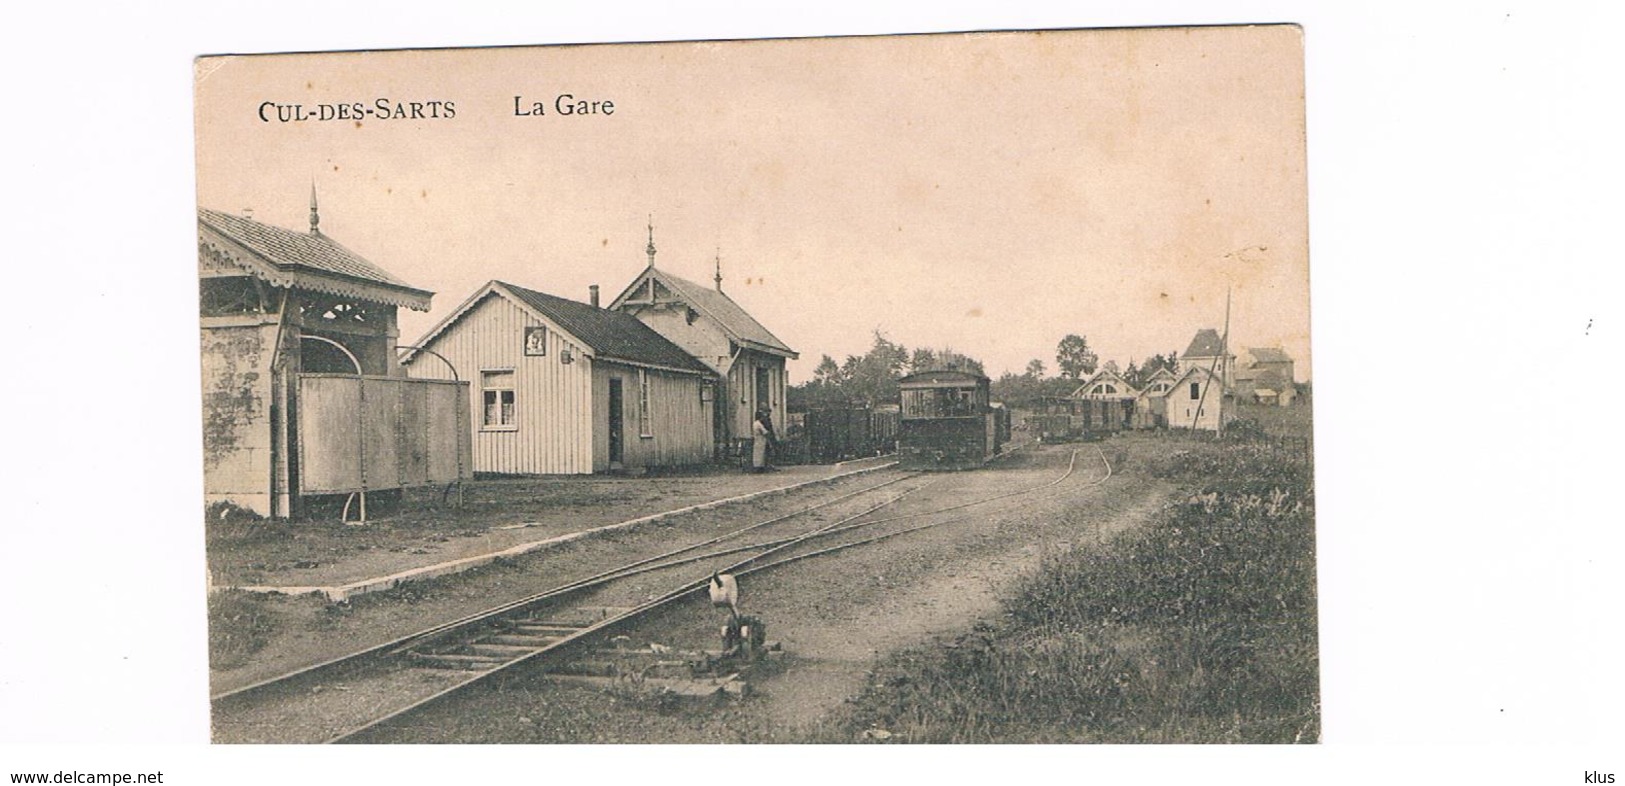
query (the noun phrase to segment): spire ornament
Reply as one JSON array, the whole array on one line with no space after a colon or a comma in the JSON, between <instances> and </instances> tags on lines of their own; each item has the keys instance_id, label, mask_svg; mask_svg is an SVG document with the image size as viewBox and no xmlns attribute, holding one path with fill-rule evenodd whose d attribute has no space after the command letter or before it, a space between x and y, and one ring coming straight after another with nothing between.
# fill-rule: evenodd
<instances>
[{"instance_id":1,"label":"spire ornament","mask_svg":"<svg viewBox=\"0 0 1625 786\"><path fill-rule=\"evenodd\" d=\"M648 227L648 243L646 247L646 253L648 257L648 266L653 269L655 262L656 249L653 238L652 215L650 213Z\"/></svg>"},{"instance_id":2,"label":"spire ornament","mask_svg":"<svg viewBox=\"0 0 1625 786\"><path fill-rule=\"evenodd\" d=\"M317 196L315 183L313 179L311 186L309 223L310 225L310 234L315 235L320 235L319 224L319 217Z\"/></svg>"}]
</instances>

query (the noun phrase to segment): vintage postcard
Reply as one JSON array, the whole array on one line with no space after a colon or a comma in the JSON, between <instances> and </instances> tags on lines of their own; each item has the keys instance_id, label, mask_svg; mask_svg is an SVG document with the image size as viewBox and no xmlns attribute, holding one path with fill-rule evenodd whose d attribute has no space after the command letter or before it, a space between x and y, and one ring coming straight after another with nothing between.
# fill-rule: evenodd
<instances>
[{"instance_id":1,"label":"vintage postcard","mask_svg":"<svg viewBox=\"0 0 1625 786\"><path fill-rule=\"evenodd\" d=\"M219 743L966 743L1317 742L1320 738L1303 38L1297 26L1052 31L200 57L196 62L197 232L212 730Z\"/></svg>"}]
</instances>

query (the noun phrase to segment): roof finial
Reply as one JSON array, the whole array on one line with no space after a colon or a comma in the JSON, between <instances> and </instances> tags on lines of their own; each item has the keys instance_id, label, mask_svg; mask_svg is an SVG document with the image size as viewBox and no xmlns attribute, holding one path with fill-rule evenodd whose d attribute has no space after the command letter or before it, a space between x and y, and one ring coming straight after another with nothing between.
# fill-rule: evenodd
<instances>
[{"instance_id":1,"label":"roof finial","mask_svg":"<svg viewBox=\"0 0 1625 786\"><path fill-rule=\"evenodd\" d=\"M714 278L716 291L722 293L722 276L720 266L720 246L718 246L715 261L716 266Z\"/></svg>"},{"instance_id":2,"label":"roof finial","mask_svg":"<svg viewBox=\"0 0 1625 786\"><path fill-rule=\"evenodd\" d=\"M313 178L311 186L310 207L310 214L309 218L310 226L310 233L314 235L320 234L319 228L319 218L317 196L315 183Z\"/></svg>"},{"instance_id":3,"label":"roof finial","mask_svg":"<svg viewBox=\"0 0 1625 786\"><path fill-rule=\"evenodd\" d=\"M654 267L655 261L656 249L653 238L652 213L649 215L648 232L648 244L646 248L646 252L649 260L648 264L650 268Z\"/></svg>"}]
</instances>

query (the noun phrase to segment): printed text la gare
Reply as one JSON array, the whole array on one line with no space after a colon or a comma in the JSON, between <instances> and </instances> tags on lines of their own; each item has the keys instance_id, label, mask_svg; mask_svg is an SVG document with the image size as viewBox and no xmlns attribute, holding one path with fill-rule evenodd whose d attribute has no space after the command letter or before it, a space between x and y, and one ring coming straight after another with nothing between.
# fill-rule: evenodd
<instances>
[{"instance_id":1,"label":"printed text la gare","mask_svg":"<svg viewBox=\"0 0 1625 786\"><path fill-rule=\"evenodd\" d=\"M579 97L570 93L560 93L551 102L537 101L518 95L513 96L513 110L516 117L538 117L553 114L564 116L613 115L617 107L612 100Z\"/></svg>"}]
</instances>

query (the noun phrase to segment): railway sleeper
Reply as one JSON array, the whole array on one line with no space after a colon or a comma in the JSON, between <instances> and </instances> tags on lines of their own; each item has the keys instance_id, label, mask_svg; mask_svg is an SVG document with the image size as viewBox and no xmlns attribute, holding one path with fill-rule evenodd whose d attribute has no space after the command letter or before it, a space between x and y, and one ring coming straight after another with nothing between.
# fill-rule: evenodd
<instances>
[{"instance_id":1,"label":"railway sleeper","mask_svg":"<svg viewBox=\"0 0 1625 786\"><path fill-rule=\"evenodd\" d=\"M549 623L515 622L507 629L521 634L547 636L559 638L573 634L588 626L585 625L565 625Z\"/></svg>"},{"instance_id":2,"label":"railway sleeper","mask_svg":"<svg viewBox=\"0 0 1625 786\"><path fill-rule=\"evenodd\" d=\"M462 649L469 653L477 655L487 655L497 657L510 657L525 654L536 651L536 647L490 643L481 641L467 645Z\"/></svg>"},{"instance_id":3,"label":"railway sleeper","mask_svg":"<svg viewBox=\"0 0 1625 786\"><path fill-rule=\"evenodd\" d=\"M449 653L428 654L424 653L412 653L412 664L418 667L479 671L488 670L507 663L511 658L476 655L464 655Z\"/></svg>"},{"instance_id":4,"label":"railway sleeper","mask_svg":"<svg viewBox=\"0 0 1625 786\"><path fill-rule=\"evenodd\" d=\"M539 649L555 642L564 637L563 635L541 635L499 634L481 638L479 643L520 646L535 649Z\"/></svg>"}]
</instances>

